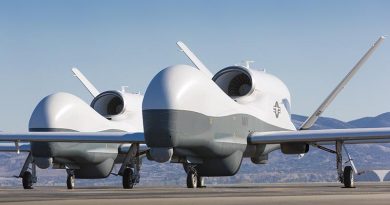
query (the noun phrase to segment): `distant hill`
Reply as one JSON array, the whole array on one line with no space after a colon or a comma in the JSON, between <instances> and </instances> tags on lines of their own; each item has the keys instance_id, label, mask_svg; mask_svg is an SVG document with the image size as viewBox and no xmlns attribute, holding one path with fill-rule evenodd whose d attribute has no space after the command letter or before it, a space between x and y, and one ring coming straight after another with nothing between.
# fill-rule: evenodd
<instances>
[{"instance_id":1,"label":"distant hill","mask_svg":"<svg viewBox=\"0 0 390 205\"><path fill-rule=\"evenodd\" d=\"M338 129L353 128L356 126L349 124L351 123L344 122L333 118L325 117L320 117L317 121L312 128L313 129ZM307 116L305 116L293 114L291 117L294 124L298 129L307 118Z\"/></svg>"},{"instance_id":2,"label":"distant hill","mask_svg":"<svg viewBox=\"0 0 390 205\"><path fill-rule=\"evenodd\" d=\"M348 124L354 126L354 127L367 128L386 127L390 127L390 112L386 112L388 113L384 113L375 117L366 117L355 120L348 122Z\"/></svg>"},{"instance_id":3,"label":"distant hill","mask_svg":"<svg viewBox=\"0 0 390 205\"><path fill-rule=\"evenodd\" d=\"M311 128L314 129L334 129L357 128L371 128L386 127L390 127L390 112L387 112L374 117L365 117L347 122L344 122L333 118L325 117L320 117L313 127ZM307 119L307 116L305 116L293 114L291 117L294 124L297 128Z\"/></svg>"}]
</instances>

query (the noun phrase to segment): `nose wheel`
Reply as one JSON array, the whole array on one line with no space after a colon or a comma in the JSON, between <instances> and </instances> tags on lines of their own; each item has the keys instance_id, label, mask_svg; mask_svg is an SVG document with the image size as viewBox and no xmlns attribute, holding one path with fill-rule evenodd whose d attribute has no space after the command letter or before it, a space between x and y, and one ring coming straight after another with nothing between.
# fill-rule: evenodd
<instances>
[{"instance_id":1,"label":"nose wheel","mask_svg":"<svg viewBox=\"0 0 390 205\"><path fill-rule=\"evenodd\" d=\"M73 175L68 175L67 178L67 189L74 189L75 187L75 176Z\"/></svg>"},{"instance_id":2,"label":"nose wheel","mask_svg":"<svg viewBox=\"0 0 390 205\"><path fill-rule=\"evenodd\" d=\"M186 179L187 184L187 188L204 188L206 187L204 181L204 177L200 176L199 175L194 165L192 165L184 164L184 168L187 174L187 181Z\"/></svg>"},{"instance_id":3,"label":"nose wheel","mask_svg":"<svg viewBox=\"0 0 390 205\"><path fill-rule=\"evenodd\" d=\"M141 154L139 148L139 144L133 143L130 147L128 151L120 169L117 175L123 176L122 177L122 184L124 189L132 189L135 185L139 183L140 179L140 171L142 162L141 158Z\"/></svg>"},{"instance_id":4,"label":"nose wheel","mask_svg":"<svg viewBox=\"0 0 390 205\"><path fill-rule=\"evenodd\" d=\"M75 188L75 175L73 170L67 170L68 175L67 178L66 185L67 183L67 189L71 190Z\"/></svg>"},{"instance_id":5,"label":"nose wheel","mask_svg":"<svg viewBox=\"0 0 390 205\"><path fill-rule=\"evenodd\" d=\"M135 176L133 170L130 168L126 168L123 173L122 180L123 188L126 189L132 189L134 187L135 181Z\"/></svg>"},{"instance_id":6,"label":"nose wheel","mask_svg":"<svg viewBox=\"0 0 390 205\"><path fill-rule=\"evenodd\" d=\"M197 188L198 184L197 181L198 183L198 177L196 173L197 172L189 171L187 174L187 188Z\"/></svg>"}]
</instances>

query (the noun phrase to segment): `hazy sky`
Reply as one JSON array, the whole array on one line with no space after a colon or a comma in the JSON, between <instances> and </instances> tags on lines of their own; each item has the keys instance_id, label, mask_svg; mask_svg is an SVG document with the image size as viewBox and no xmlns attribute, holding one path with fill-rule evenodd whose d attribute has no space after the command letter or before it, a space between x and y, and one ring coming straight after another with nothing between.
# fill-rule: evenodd
<instances>
[{"instance_id":1,"label":"hazy sky","mask_svg":"<svg viewBox=\"0 0 390 205\"><path fill-rule=\"evenodd\" d=\"M144 92L149 82L158 71L170 65L182 63L190 64L186 57L178 51L175 42L182 39L214 73L223 68L247 59L256 61L254 67L263 68L282 79L290 89L292 97L292 112L309 116L380 35L390 34L390 1L256 1L209 1L91 1L58 1L32 1L0 0L0 129L8 131L27 131L29 117L39 100L49 94L60 91L70 92L89 102L93 99L71 73L70 68L75 65L94 83L99 90L119 89L123 85L129 86L129 90ZM323 115L348 120L366 116L373 116L390 110L390 39L387 39L357 75Z\"/></svg>"}]
</instances>

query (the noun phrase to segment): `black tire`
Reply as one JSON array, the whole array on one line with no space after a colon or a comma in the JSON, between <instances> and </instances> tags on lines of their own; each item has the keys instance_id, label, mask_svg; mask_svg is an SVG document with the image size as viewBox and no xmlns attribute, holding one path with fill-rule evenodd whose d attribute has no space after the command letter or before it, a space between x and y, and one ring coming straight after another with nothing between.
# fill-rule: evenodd
<instances>
[{"instance_id":1,"label":"black tire","mask_svg":"<svg viewBox=\"0 0 390 205\"><path fill-rule=\"evenodd\" d=\"M197 188L197 184L198 180L197 174L192 171L189 171L187 175L187 188Z\"/></svg>"},{"instance_id":2,"label":"black tire","mask_svg":"<svg viewBox=\"0 0 390 205\"><path fill-rule=\"evenodd\" d=\"M354 186L354 175L353 170L351 166L346 166L344 169L343 175L343 179L345 188L353 188Z\"/></svg>"},{"instance_id":3,"label":"black tire","mask_svg":"<svg viewBox=\"0 0 390 205\"><path fill-rule=\"evenodd\" d=\"M75 175L68 175L67 180L67 189L68 189L70 190L75 188Z\"/></svg>"},{"instance_id":4,"label":"black tire","mask_svg":"<svg viewBox=\"0 0 390 205\"><path fill-rule=\"evenodd\" d=\"M122 180L122 184L124 189L132 189L134 186L134 173L132 169L130 168L126 168L123 173Z\"/></svg>"},{"instance_id":5,"label":"black tire","mask_svg":"<svg viewBox=\"0 0 390 205\"><path fill-rule=\"evenodd\" d=\"M206 186L205 187L204 177L200 176L197 176L197 188L205 188Z\"/></svg>"},{"instance_id":6,"label":"black tire","mask_svg":"<svg viewBox=\"0 0 390 205\"><path fill-rule=\"evenodd\" d=\"M26 189L32 189L33 187L32 188L33 184L33 180L31 172L27 171L26 170L23 174L22 179L23 188Z\"/></svg>"}]
</instances>

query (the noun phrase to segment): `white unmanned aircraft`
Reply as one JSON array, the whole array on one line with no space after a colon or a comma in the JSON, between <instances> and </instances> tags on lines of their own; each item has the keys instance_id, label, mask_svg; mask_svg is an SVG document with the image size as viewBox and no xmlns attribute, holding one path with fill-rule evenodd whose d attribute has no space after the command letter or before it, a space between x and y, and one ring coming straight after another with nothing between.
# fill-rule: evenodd
<instances>
[{"instance_id":1,"label":"white unmanned aircraft","mask_svg":"<svg viewBox=\"0 0 390 205\"><path fill-rule=\"evenodd\" d=\"M390 128L341 129L335 130L309 130L332 101L374 51L385 40L382 35L319 107L297 131L290 118L290 94L283 82L276 77L267 73L242 66L232 66L225 68L213 75L193 53L180 41L178 45L195 65L196 68L186 65L177 65L166 68L159 72L150 83L145 94L142 105L143 124L144 133L108 132L87 132L83 129L78 132L40 132L18 133L0 133L0 141L59 142L120 143L146 143L149 148L148 156L156 162L163 162L182 163L187 173L187 188L203 187L203 176L231 176L237 173L244 157L250 157L253 163L258 164L266 163L269 153L277 149L286 154L300 154L309 152L309 146L313 146L336 154L337 170L340 182L344 183L345 187L354 187L353 176L357 171L350 158L351 165L343 168L342 151L345 143L363 143L390 142ZM74 120L73 116L65 109L62 114L69 116L66 120ZM335 143L335 150L331 150L323 145ZM59 125L47 126L43 128L57 129ZM135 156L139 156L139 149L135 149ZM88 123L94 123L91 119Z\"/></svg>"},{"instance_id":2,"label":"white unmanned aircraft","mask_svg":"<svg viewBox=\"0 0 390 205\"><path fill-rule=\"evenodd\" d=\"M145 150L140 150L139 144L108 143L81 143L79 136L76 132L117 132L121 133L136 132L143 133L142 112L142 104L143 96L139 94L129 93L125 91L124 87L119 91L111 90L100 93L93 85L76 67L72 69L74 74L88 90L94 98L89 105L76 96L66 93L57 93L47 96L39 102L32 114L29 123L29 130L31 135L41 132L52 132L54 135L66 132L77 140L68 140L65 142L58 142L47 140L19 139L15 139L16 147L6 146L0 146L0 151L21 151L30 152L18 177L22 179L24 189L31 189L33 184L37 182L36 171L36 166L42 169L51 167L55 169L66 169L68 174L67 181L67 185L68 189L73 189L75 185L75 178L89 179L98 178L105 178L111 174L115 164L122 164L117 174L122 176L123 188L132 188L135 184L139 182L140 156L145 154ZM25 141L30 141L30 146L26 144L19 146L19 142ZM144 141L141 134L141 138L133 141ZM141 149L146 148L142 145Z\"/></svg>"},{"instance_id":3,"label":"white unmanned aircraft","mask_svg":"<svg viewBox=\"0 0 390 205\"><path fill-rule=\"evenodd\" d=\"M283 82L276 77L267 73L242 66L231 66L223 69L213 75L182 41L177 43L180 48L195 65L198 69L185 65L177 65L166 68L157 74L150 83L145 93L143 104L143 111L144 131L146 143L150 150L151 158L159 162L172 162L183 163L187 174L187 187L203 187L202 176L230 176L236 174L244 157L250 157L253 163L258 164L266 163L269 153L280 148L284 154L300 154L308 152L311 145L336 154L337 167L339 179L346 187L353 187L353 172L358 173L351 159L351 166L342 167L342 148L345 143L365 143L390 141L390 128L374 129L307 130L312 126L327 107L384 39L383 35L376 42L312 115L302 125L297 131L291 120L290 111L290 94ZM336 143L336 151L322 145Z\"/></svg>"}]
</instances>

